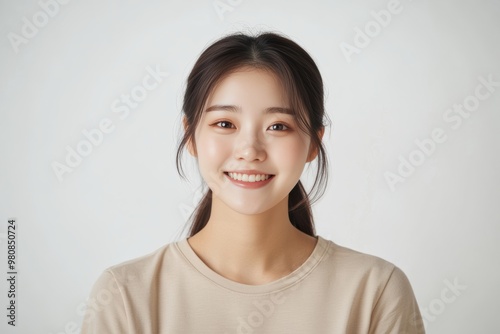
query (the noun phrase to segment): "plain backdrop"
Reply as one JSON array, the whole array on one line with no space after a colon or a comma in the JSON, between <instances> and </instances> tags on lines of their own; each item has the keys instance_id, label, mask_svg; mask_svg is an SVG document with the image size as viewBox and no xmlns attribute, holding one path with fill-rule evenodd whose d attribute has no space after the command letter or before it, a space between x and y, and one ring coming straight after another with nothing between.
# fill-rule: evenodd
<instances>
[{"instance_id":1,"label":"plain backdrop","mask_svg":"<svg viewBox=\"0 0 500 334\"><path fill-rule=\"evenodd\" d=\"M318 234L339 244L386 259L398 265L409 277L424 316L428 333L499 333L500 266L499 160L500 100L500 3L496 1L437 1L423 0L321 1L203 0L189 1L108 1L2 0L0 7L0 253L2 277L7 277L7 219L17 219L17 327L7 326L6 307L1 306L1 333L78 333L82 318L82 307L98 275L109 266L152 252L165 244L182 238L186 220L201 194L195 160L185 155L189 181L182 181L175 170L176 145L181 134L181 103L188 73L202 50L219 38L234 31L256 33L267 30L283 33L307 50L320 68L325 86L327 111L332 122L324 137L330 161L330 181L324 197L313 206ZM90 146L85 135L102 126L107 131ZM71 169L66 161L71 150L86 153ZM158 71L155 87L147 90L142 86L145 76ZM8 305L6 278L0 283L0 305ZM64 165L68 168L59 179L53 167ZM136 97L128 107L122 99L127 95ZM386 175L397 181L391 185ZM311 174L304 172L305 183Z\"/></svg>"}]
</instances>

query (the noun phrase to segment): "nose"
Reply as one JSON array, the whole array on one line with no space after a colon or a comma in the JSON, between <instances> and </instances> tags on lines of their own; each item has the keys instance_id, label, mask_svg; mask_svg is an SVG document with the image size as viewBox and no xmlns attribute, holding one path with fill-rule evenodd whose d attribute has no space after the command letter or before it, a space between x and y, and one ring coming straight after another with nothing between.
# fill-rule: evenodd
<instances>
[{"instance_id":1,"label":"nose","mask_svg":"<svg viewBox=\"0 0 500 334\"><path fill-rule=\"evenodd\" d=\"M265 149L263 144L261 140L254 134L245 134L241 133L239 137L236 139L235 152L235 158L250 161L264 161L267 157Z\"/></svg>"}]
</instances>

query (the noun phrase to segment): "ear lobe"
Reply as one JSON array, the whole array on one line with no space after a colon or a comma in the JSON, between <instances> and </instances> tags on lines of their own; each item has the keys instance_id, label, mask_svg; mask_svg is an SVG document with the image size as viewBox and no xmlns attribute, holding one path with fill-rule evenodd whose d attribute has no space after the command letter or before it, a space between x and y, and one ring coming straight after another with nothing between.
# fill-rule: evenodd
<instances>
[{"instance_id":1,"label":"ear lobe","mask_svg":"<svg viewBox=\"0 0 500 334\"><path fill-rule=\"evenodd\" d=\"M312 162L317 156L319 152L318 148L316 147L312 147L315 144L311 143L311 147L309 151L309 154L306 162ZM324 125L319 131L318 129L318 135L320 139L321 140L322 140L324 133L325 127L324 129Z\"/></svg>"},{"instance_id":2,"label":"ear lobe","mask_svg":"<svg viewBox=\"0 0 500 334\"><path fill-rule=\"evenodd\" d=\"M317 156L318 152L319 151L315 148L312 149L311 148L307 159L306 162L312 162Z\"/></svg>"}]
</instances>

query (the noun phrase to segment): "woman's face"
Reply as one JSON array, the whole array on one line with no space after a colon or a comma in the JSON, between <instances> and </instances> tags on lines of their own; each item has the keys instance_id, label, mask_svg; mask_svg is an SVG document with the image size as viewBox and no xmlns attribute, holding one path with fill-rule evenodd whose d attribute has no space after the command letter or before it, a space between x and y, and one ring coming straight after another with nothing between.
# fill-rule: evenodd
<instances>
[{"instance_id":1,"label":"woman's face","mask_svg":"<svg viewBox=\"0 0 500 334\"><path fill-rule=\"evenodd\" d=\"M293 115L286 112L288 107L282 87L275 77L266 71L253 69L242 69L225 77L215 88L205 105L201 119L195 131L196 154L191 147L190 153L197 156L200 173L213 193L214 200L220 200L230 209L243 214L256 214L264 212L272 208L287 197L300 178L306 162L311 161L315 156L309 157L310 137L299 129Z\"/></svg>"}]
</instances>

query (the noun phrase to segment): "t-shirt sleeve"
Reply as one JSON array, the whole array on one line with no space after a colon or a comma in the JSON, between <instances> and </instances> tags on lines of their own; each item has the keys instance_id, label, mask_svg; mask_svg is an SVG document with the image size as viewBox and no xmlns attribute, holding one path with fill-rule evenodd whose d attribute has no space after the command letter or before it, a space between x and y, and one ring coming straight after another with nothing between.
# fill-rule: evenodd
<instances>
[{"instance_id":1,"label":"t-shirt sleeve","mask_svg":"<svg viewBox=\"0 0 500 334\"><path fill-rule=\"evenodd\" d=\"M80 334L95 334L99 333L120 334L130 333L127 326L127 315L124 304L122 290L123 290L112 271L106 269L99 277L92 287L87 303Z\"/></svg>"},{"instance_id":2,"label":"t-shirt sleeve","mask_svg":"<svg viewBox=\"0 0 500 334\"><path fill-rule=\"evenodd\" d=\"M398 267L395 266L373 310L369 334L424 334L425 331L418 305L416 300L410 283L407 277Z\"/></svg>"}]
</instances>

